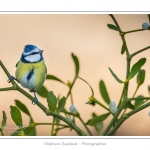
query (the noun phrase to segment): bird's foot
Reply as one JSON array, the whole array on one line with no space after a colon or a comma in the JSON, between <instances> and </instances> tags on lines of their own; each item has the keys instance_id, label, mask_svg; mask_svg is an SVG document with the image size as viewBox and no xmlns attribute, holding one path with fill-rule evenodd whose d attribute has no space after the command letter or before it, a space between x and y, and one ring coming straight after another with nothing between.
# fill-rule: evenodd
<instances>
[{"instance_id":1,"label":"bird's foot","mask_svg":"<svg viewBox=\"0 0 150 150\"><path fill-rule=\"evenodd\" d=\"M38 103L38 97L37 99L36 95L34 91L34 100L32 102L33 106L34 105Z\"/></svg>"},{"instance_id":2,"label":"bird's foot","mask_svg":"<svg viewBox=\"0 0 150 150\"><path fill-rule=\"evenodd\" d=\"M10 76L7 81L9 83L13 80L15 79L16 81L16 78L12 76Z\"/></svg>"}]
</instances>

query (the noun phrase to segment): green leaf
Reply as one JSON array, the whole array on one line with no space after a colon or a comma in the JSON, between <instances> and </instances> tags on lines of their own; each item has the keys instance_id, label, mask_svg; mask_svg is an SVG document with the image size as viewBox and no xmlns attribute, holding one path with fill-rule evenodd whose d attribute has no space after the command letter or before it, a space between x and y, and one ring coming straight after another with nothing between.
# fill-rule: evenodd
<instances>
[{"instance_id":1,"label":"green leaf","mask_svg":"<svg viewBox=\"0 0 150 150\"><path fill-rule=\"evenodd\" d=\"M47 100L48 106L51 111L55 111L56 109L57 101L56 97L51 90L49 93L48 91Z\"/></svg>"},{"instance_id":2,"label":"green leaf","mask_svg":"<svg viewBox=\"0 0 150 150\"><path fill-rule=\"evenodd\" d=\"M93 118L97 116L96 113L93 112L92 115Z\"/></svg>"},{"instance_id":3,"label":"green leaf","mask_svg":"<svg viewBox=\"0 0 150 150\"><path fill-rule=\"evenodd\" d=\"M134 107L136 108L140 106L145 102L144 97L145 96L140 95L135 98L144 98L139 100L134 100Z\"/></svg>"},{"instance_id":4,"label":"green leaf","mask_svg":"<svg viewBox=\"0 0 150 150\"><path fill-rule=\"evenodd\" d=\"M97 132L99 132L103 127L103 122L99 121L101 122L96 123L96 125L94 127ZM94 113L92 113L92 116L93 118L96 117L98 116Z\"/></svg>"},{"instance_id":5,"label":"green leaf","mask_svg":"<svg viewBox=\"0 0 150 150\"><path fill-rule=\"evenodd\" d=\"M10 106L11 112L10 110L11 116L13 120L17 126L22 126L22 118L20 110L15 106Z\"/></svg>"},{"instance_id":6,"label":"green leaf","mask_svg":"<svg viewBox=\"0 0 150 150\"><path fill-rule=\"evenodd\" d=\"M88 84L88 86L90 87L92 94L92 98L94 95L94 91L90 84L85 80L83 78L79 77L77 77L83 81L87 84Z\"/></svg>"},{"instance_id":7,"label":"green leaf","mask_svg":"<svg viewBox=\"0 0 150 150\"><path fill-rule=\"evenodd\" d=\"M25 135L30 136L36 136L36 131L35 126L31 126L33 127L26 127L24 130Z\"/></svg>"},{"instance_id":8,"label":"green leaf","mask_svg":"<svg viewBox=\"0 0 150 150\"><path fill-rule=\"evenodd\" d=\"M106 103L109 105L110 101L110 99L105 85L103 81L101 80L99 84L100 91L101 95Z\"/></svg>"},{"instance_id":9,"label":"green leaf","mask_svg":"<svg viewBox=\"0 0 150 150\"><path fill-rule=\"evenodd\" d=\"M113 74L115 73L108 67L111 73L116 80L120 83L125 83L119 79L116 75L117 74Z\"/></svg>"},{"instance_id":10,"label":"green leaf","mask_svg":"<svg viewBox=\"0 0 150 150\"><path fill-rule=\"evenodd\" d=\"M40 95L42 97L46 98L47 97L48 89L47 91L46 87L42 86L37 92L39 96Z\"/></svg>"},{"instance_id":11,"label":"green leaf","mask_svg":"<svg viewBox=\"0 0 150 150\"><path fill-rule=\"evenodd\" d=\"M128 80L132 79L139 71L141 67L145 64L146 60L146 58L142 58L136 63L135 63L131 69L131 72L129 73Z\"/></svg>"},{"instance_id":12,"label":"green leaf","mask_svg":"<svg viewBox=\"0 0 150 150\"><path fill-rule=\"evenodd\" d=\"M101 122L105 120L110 114L111 113L105 113L107 114L103 114L99 116L97 116L89 120L88 120L87 124L93 126L94 126L99 122Z\"/></svg>"},{"instance_id":13,"label":"green leaf","mask_svg":"<svg viewBox=\"0 0 150 150\"><path fill-rule=\"evenodd\" d=\"M76 75L74 76L78 77L79 71L79 62L77 56L75 56L72 52L72 56L71 54L73 60L75 64Z\"/></svg>"},{"instance_id":14,"label":"green leaf","mask_svg":"<svg viewBox=\"0 0 150 150\"><path fill-rule=\"evenodd\" d=\"M65 108L61 111L66 114L68 113L68 110L67 112Z\"/></svg>"},{"instance_id":15,"label":"green leaf","mask_svg":"<svg viewBox=\"0 0 150 150\"><path fill-rule=\"evenodd\" d=\"M3 111L3 118L1 126L2 124L2 129L6 124L6 119L7 119L5 111Z\"/></svg>"},{"instance_id":16,"label":"green leaf","mask_svg":"<svg viewBox=\"0 0 150 150\"><path fill-rule=\"evenodd\" d=\"M104 127L103 122L99 122L95 125L95 129L98 131L102 130L103 127L103 125Z\"/></svg>"},{"instance_id":17,"label":"green leaf","mask_svg":"<svg viewBox=\"0 0 150 150\"><path fill-rule=\"evenodd\" d=\"M134 104L133 106L131 102L128 102L126 106L126 108L130 108L131 110L135 109Z\"/></svg>"},{"instance_id":18,"label":"green leaf","mask_svg":"<svg viewBox=\"0 0 150 150\"><path fill-rule=\"evenodd\" d=\"M66 98L64 97L60 99L58 105L57 112L61 112L64 108L66 103Z\"/></svg>"},{"instance_id":19,"label":"green leaf","mask_svg":"<svg viewBox=\"0 0 150 150\"><path fill-rule=\"evenodd\" d=\"M91 101L89 101L84 104L89 104L93 106L95 106L96 103L95 102L90 100Z\"/></svg>"},{"instance_id":20,"label":"green leaf","mask_svg":"<svg viewBox=\"0 0 150 150\"><path fill-rule=\"evenodd\" d=\"M53 75L48 74L47 76L46 74L46 79L53 80L60 82L65 84L62 80Z\"/></svg>"},{"instance_id":21,"label":"green leaf","mask_svg":"<svg viewBox=\"0 0 150 150\"><path fill-rule=\"evenodd\" d=\"M23 128L20 128L16 130L10 135L13 136L17 136L22 133L23 133L25 132L21 129Z\"/></svg>"},{"instance_id":22,"label":"green leaf","mask_svg":"<svg viewBox=\"0 0 150 150\"><path fill-rule=\"evenodd\" d=\"M15 100L15 103L18 108L26 114L31 117L31 116L28 109L23 103L18 100Z\"/></svg>"},{"instance_id":23,"label":"green leaf","mask_svg":"<svg viewBox=\"0 0 150 150\"><path fill-rule=\"evenodd\" d=\"M121 51L121 55L122 53L123 55L126 50L126 43L124 41L123 43Z\"/></svg>"},{"instance_id":24,"label":"green leaf","mask_svg":"<svg viewBox=\"0 0 150 150\"><path fill-rule=\"evenodd\" d=\"M145 79L145 70L141 70L138 72L137 79L137 84L139 85L143 84L143 83Z\"/></svg>"},{"instance_id":25,"label":"green leaf","mask_svg":"<svg viewBox=\"0 0 150 150\"><path fill-rule=\"evenodd\" d=\"M108 28L118 31L121 31L119 28L112 24L107 24Z\"/></svg>"}]
</instances>

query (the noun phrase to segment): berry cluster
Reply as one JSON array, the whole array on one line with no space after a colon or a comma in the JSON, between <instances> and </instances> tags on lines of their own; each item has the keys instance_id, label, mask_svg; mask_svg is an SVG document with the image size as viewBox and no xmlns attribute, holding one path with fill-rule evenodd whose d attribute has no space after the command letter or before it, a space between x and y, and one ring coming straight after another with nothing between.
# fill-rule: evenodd
<instances>
[{"instance_id":1,"label":"berry cluster","mask_svg":"<svg viewBox=\"0 0 150 150\"><path fill-rule=\"evenodd\" d=\"M77 114L77 110L75 106L73 105L71 105L70 108L69 108L71 113L75 115Z\"/></svg>"},{"instance_id":2,"label":"berry cluster","mask_svg":"<svg viewBox=\"0 0 150 150\"><path fill-rule=\"evenodd\" d=\"M114 114L116 113L118 109L117 110L116 103L115 101L111 101L109 105L110 112Z\"/></svg>"}]
</instances>

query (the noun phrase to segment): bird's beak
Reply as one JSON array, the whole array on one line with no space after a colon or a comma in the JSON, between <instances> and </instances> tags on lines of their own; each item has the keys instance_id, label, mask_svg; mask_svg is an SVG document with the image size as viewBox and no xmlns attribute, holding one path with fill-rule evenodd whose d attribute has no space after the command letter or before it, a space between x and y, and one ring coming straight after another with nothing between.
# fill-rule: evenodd
<instances>
[{"instance_id":1,"label":"bird's beak","mask_svg":"<svg viewBox=\"0 0 150 150\"><path fill-rule=\"evenodd\" d=\"M43 53L43 50L40 50L40 53Z\"/></svg>"}]
</instances>

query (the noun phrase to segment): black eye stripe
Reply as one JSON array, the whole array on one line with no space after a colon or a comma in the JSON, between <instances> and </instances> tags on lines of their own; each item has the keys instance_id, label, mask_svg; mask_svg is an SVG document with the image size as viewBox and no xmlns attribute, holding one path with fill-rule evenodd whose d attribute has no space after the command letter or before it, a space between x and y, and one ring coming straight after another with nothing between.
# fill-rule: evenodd
<instances>
[{"instance_id":1,"label":"black eye stripe","mask_svg":"<svg viewBox=\"0 0 150 150\"><path fill-rule=\"evenodd\" d=\"M24 57L26 57L30 55L33 55L41 53L39 52L34 52L27 55L24 55Z\"/></svg>"},{"instance_id":2,"label":"black eye stripe","mask_svg":"<svg viewBox=\"0 0 150 150\"><path fill-rule=\"evenodd\" d=\"M33 55L40 53L38 52L32 52L34 53L30 53Z\"/></svg>"}]
</instances>

